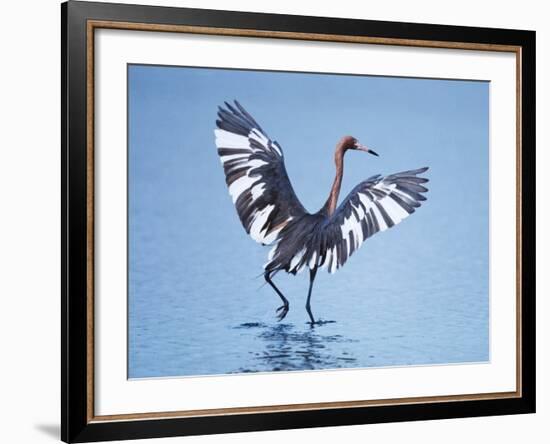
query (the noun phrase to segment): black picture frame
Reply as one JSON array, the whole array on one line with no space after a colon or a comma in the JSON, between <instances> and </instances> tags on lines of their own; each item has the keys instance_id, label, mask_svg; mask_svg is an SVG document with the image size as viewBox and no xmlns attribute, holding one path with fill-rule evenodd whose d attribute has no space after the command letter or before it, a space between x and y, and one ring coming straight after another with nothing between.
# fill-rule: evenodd
<instances>
[{"instance_id":1,"label":"black picture frame","mask_svg":"<svg viewBox=\"0 0 550 444\"><path fill-rule=\"evenodd\" d=\"M300 428L527 413L535 412L535 102L535 31L529 31L344 19L147 6L69 1L61 5L62 102L62 156L61 160L62 218L62 311L61 315L62 383L61 439L66 442L82 442ZM87 25L89 20L238 29L339 36L349 36L441 42L458 42L488 45L511 45L520 48L521 58L521 163L520 209L521 213L521 278L519 290L521 294L520 342L521 352L521 395L508 398L379 405L359 407L339 407L314 410L241 413L225 415L97 421L90 415L89 376L93 369L88 358L90 334L93 330L93 321L90 317L87 295L89 290L89 193L87 148L89 141L88 124L87 79L90 74L87 63Z\"/></svg>"}]
</instances>

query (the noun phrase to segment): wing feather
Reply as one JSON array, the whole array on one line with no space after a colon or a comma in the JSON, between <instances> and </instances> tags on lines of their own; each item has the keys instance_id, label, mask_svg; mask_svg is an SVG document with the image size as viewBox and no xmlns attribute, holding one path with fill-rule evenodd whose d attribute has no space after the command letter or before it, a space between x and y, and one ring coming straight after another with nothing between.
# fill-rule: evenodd
<instances>
[{"instance_id":1,"label":"wing feather","mask_svg":"<svg viewBox=\"0 0 550 444\"><path fill-rule=\"evenodd\" d=\"M277 241L279 232L293 219L308 214L294 192L285 168L283 152L279 144L271 140L254 118L235 100L233 105L225 102L225 108L219 107L215 132L218 154L224 169L228 189L242 224L248 234L259 243L268 244Z\"/></svg>"},{"instance_id":2,"label":"wing feather","mask_svg":"<svg viewBox=\"0 0 550 444\"><path fill-rule=\"evenodd\" d=\"M313 261L310 256L306 258L309 267L317 266L322 267L327 266L329 272L333 273L346 262L349 257L370 237L379 231L383 231L396 225L413 213L427 199L423 194L429 191L423 184L427 183L429 179L417 176L427 171L427 167L394 174L383 177L379 175L370 178L356 186L344 200L322 228L319 238L318 248L312 250L318 258Z\"/></svg>"}]
</instances>

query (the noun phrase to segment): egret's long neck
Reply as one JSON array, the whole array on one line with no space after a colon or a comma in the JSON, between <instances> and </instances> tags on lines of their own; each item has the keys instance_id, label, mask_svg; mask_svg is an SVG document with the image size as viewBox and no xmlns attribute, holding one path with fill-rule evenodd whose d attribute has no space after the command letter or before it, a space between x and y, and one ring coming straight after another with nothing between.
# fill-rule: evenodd
<instances>
[{"instance_id":1,"label":"egret's long neck","mask_svg":"<svg viewBox=\"0 0 550 444\"><path fill-rule=\"evenodd\" d=\"M329 216L333 214L336 208L341 187L342 180L343 176L343 164L344 154L345 150L340 143L336 148L334 158L335 159L336 173L334 181L330 192L327 201L324 206Z\"/></svg>"}]
</instances>

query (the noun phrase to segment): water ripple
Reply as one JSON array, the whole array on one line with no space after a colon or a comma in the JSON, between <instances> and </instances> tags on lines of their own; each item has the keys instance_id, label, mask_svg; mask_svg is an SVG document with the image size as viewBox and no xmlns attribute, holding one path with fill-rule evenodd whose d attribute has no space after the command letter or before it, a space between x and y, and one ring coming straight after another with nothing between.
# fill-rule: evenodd
<instances>
[{"instance_id":1,"label":"water ripple","mask_svg":"<svg viewBox=\"0 0 550 444\"><path fill-rule=\"evenodd\" d=\"M301 332L292 324L285 323L272 326L268 326L262 323L244 323L234 328L243 329L255 329L255 336L262 344L260 351L248 352L251 357L247 366L236 369L233 373L243 373L250 372L308 370L346 367L358 361L351 351L345 351L345 344L358 341L343 337L339 334L321 334L318 328L309 328ZM343 347L336 347L340 352L335 354L333 345L339 344Z\"/></svg>"}]
</instances>

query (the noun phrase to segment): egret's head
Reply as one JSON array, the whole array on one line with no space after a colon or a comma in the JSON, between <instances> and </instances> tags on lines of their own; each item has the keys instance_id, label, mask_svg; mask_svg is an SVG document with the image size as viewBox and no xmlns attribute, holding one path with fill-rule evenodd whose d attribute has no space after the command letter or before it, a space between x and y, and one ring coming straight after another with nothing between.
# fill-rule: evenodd
<instances>
[{"instance_id":1,"label":"egret's head","mask_svg":"<svg viewBox=\"0 0 550 444\"><path fill-rule=\"evenodd\" d=\"M379 156L376 152L366 146L360 144L356 138L352 136L345 136L340 140L340 145L344 151L349 150L347 149L353 150L357 150L366 152L376 156Z\"/></svg>"}]
</instances>

